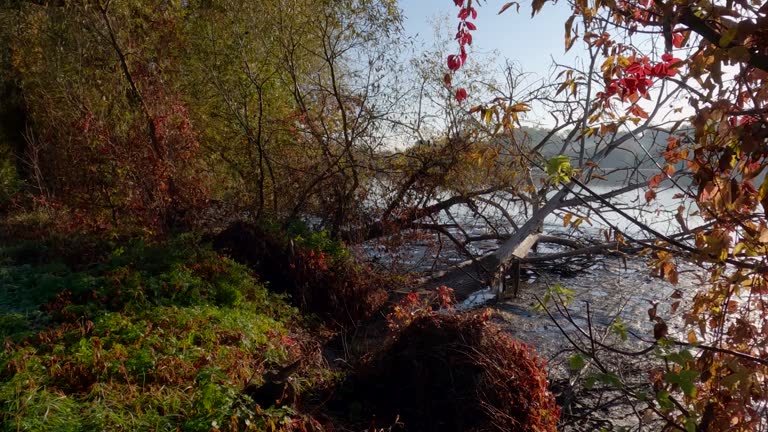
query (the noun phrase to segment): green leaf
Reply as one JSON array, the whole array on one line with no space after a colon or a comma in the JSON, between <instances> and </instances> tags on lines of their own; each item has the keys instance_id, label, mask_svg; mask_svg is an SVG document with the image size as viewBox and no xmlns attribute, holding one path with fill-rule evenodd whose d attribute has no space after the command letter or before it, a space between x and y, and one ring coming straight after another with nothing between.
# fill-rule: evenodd
<instances>
[{"instance_id":1,"label":"green leaf","mask_svg":"<svg viewBox=\"0 0 768 432\"><path fill-rule=\"evenodd\" d=\"M583 357L579 354L575 354L569 358L569 366L572 371L577 372L575 371L580 371L585 365L585 361Z\"/></svg>"},{"instance_id":2,"label":"green leaf","mask_svg":"<svg viewBox=\"0 0 768 432\"><path fill-rule=\"evenodd\" d=\"M732 59L736 61L742 62L746 62L750 60L751 55L747 47L743 46L736 46L728 49L728 56Z\"/></svg>"},{"instance_id":3,"label":"green leaf","mask_svg":"<svg viewBox=\"0 0 768 432\"><path fill-rule=\"evenodd\" d=\"M586 377L584 384L585 389L589 390L593 389L595 382L596 384L597 378L593 375L589 375L591 376Z\"/></svg>"},{"instance_id":4,"label":"green leaf","mask_svg":"<svg viewBox=\"0 0 768 432\"><path fill-rule=\"evenodd\" d=\"M696 419L692 417L688 417L685 421L685 428L687 432L696 432L697 430L697 424Z\"/></svg>"},{"instance_id":5,"label":"green leaf","mask_svg":"<svg viewBox=\"0 0 768 432\"><path fill-rule=\"evenodd\" d=\"M628 339L626 326L621 318L617 317L613 324L610 327L610 331L618 335L622 341L626 341Z\"/></svg>"},{"instance_id":6,"label":"green leaf","mask_svg":"<svg viewBox=\"0 0 768 432\"><path fill-rule=\"evenodd\" d=\"M547 173L550 175L554 175L558 173L562 172L570 168L570 160L567 156L563 155L559 155L551 158L548 162Z\"/></svg>"},{"instance_id":7,"label":"green leaf","mask_svg":"<svg viewBox=\"0 0 768 432\"><path fill-rule=\"evenodd\" d=\"M622 383L620 379L616 374L610 373L598 374L598 380L599 380L607 385L615 387L622 387Z\"/></svg>"},{"instance_id":8,"label":"green leaf","mask_svg":"<svg viewBox=\"0 0 768 432\"><path fill-rule=\"evenodd\" d=\"M671 372L666 375L665 380L671 384L676 384L679 386L686 396L695 397L696 393L696 382L699 376L699 372L692 370L683 370L678 373Z\"/></svg>"},{"instance_id":9,"label":"green leaf","mask_svg":"<svg viewBox=\"0 0 768 432\"><path fill-rule=\"evenodd\" d=\"M558 155L548 160L547 167L547 173L554 182L556 184L567 181L573 170L571 166L570 159L564 155Z\"/></svg>"},{"instance_id":10,"label":"green leaf","mask_svg":"<svg viewBox=\"0 0 768 432\"><path fill-rule=\"evenodd\" d=\"M590 389L593 387L595 382L600 382L614 388L622 388L623 384L620 378L616 374L610 373L596 373L586 377L585 382L585 388Z\"/></svg>"},{"instance_id":11,"label":"green leaf","mask_svg":"<svg viewBox=\"0 0 768 432\"><path fill-rule=\"evenodd\" d=\"M672 353L664 357L667 358L666 359L684 367L689 363L687 362L693 361L693 355L687 350L683 350L678 352Z\"/></svg>"},{"instance_id":12,"label":"green leaf","mask_svg":"<svg viewBox=\"0 0 768 432\"><path fill-rule=\"evenodd\" d=\"M662 411L668 412L674 408L674 405L669 398L669 392L663 390L656 393L656 399Z\"/></svg>"},{"instance_id":13,"label":"green leaf","mask_svg":"<svg viewBox=\"0 0 768 432\"><path fill-rule=\"evenodd\" d=\"M750 378L749 373L744 370L740 370L742 371L735 372L727 376L722 378L721 382L723 386L727 387L732 389L736 387L738 383L743 382L747 382Z\"/></svg>"},{"instance_id":14,"label":"green leaf","mask_svg":"<svg viewBox=\"0 0 768 432\"><path fill-rule=\"evenodd\" d=\"M549 289L547 292L553 296L557 296L564 306L568 306L572 301L575 295L574 291L564 287L560 284L556 284Z\"/></svg>"},{"instance_id":15,"label":"green leaf","mask_svg":"<svg viewBox=\"0 0 768 432\"><path fill-rule=\"evenodd\" d=\"M734 39L736 35L738 30L736 26L734 26L723 33L719 41L720 48L727 48L731 43Z\"/></svg>"}]
</instances>

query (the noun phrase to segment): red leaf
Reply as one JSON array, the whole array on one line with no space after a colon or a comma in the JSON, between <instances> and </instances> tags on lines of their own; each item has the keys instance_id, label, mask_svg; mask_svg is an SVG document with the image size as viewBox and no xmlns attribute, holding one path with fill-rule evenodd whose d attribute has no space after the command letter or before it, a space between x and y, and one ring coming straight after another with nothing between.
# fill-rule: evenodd
<instances>
[{"instance_id":1,"label":"red leaf","mask_svg":"<svg viewBox=\"0 0 768 432\"><path fill-rule=\"evenodd\" d=\"M466 20L468 17L470 13L470 12L468 9L464 8L462 8L458 14L458 18L461 20Z\"/></svg>"},{"instance_id":2,"label":"red leaf","mask_svg":"<svg viewBox=\"0 0 768 432\"><path fill-rule=\"evenodd\" d=\"M669 136L666 141L667 141L667 150L671 150L676 148L679 147L679 142L678 138L671 136Z\"/></svg>"},{"instance_id":3,"label":"red leaf","mask_svg":"<svg viewBox=\"0 0 768 432\"><path fill-rule=\"evenodd\" d=\"M683 34L679 32L673 34L672 41L673 46L677 48L681 48L683 44L685 38Z\"/></svg>"},{"instance_id":4,"label":"red leaf","mask_svg":"<svg viewBox=\"0 0 768 432\"><path fill-rule=\"evenodd\" d=\"M476 19L478 14L475 8L470 8L470 12L472 17L472 19Z\"/></svg>"},{"instance_id":5,"label":"red leaf","mask_svg":"<svg viewBox=\"0 0 768 432\"><path fill-rule=\"evenodd\" d=\"M652 188L657 188L664 179L664 175L662 174L657 174L653 176L652 176L650 180L649 181L649 186Z\"/></svg>"},{"instance_id":6,"label":"red leaf","mask_svg":"<svg viewBox=\"0 0 768 432\"><path fill-rule=\"evenodd\" d=\"M644 72L644 68L642 64L638 62L635 62L625 68L625 72L628 74L643 74Z\"/></svg>"},{"instance_id":7,"label":"red leaf","mask_svg":"<svg viewBox=\"0 0 768 432\"><path fill-rule=\"evenodd\" d=\"M449 55L447 59L447 63L448 67L451 71L457 71L461 66L463 62L462 58L456 55Z\"/></svg>"},{"instance_id":8,"label":"red leaf","mask_svg":"<svg viewBox=\"0 0 768 432\"><path fill-rule=\"evenodd\" d=\"M652 75L656 77L663 77L667 76L668 70L667 65L664 63L658 63L653 67L652 71Z\"/></svg>"},{"instance_id":9,"label":"red leaf","mask_svg":"<svg viewBox=\"0 0 768 432\"><path fill-rule=\"evenodd\" d=\"M474 23L470 22L466 22L466 25L469 30L476 30L476 27Z\"/></svg>"},{"instance_id":10,"label":"red leaf","mask_svg":"<svg viewBox=\"0 0 768 432\"><path fill-rule=\"evenodd\" d=\"M656 192L653 190L648 190L645 194L646 203L647 202L649 202L656 198Z\"/></svg>"},{"instance_id":11,"label":"red leaf","mask_svg":"<svg viewBox=\"0 0 768 432\"><path fill-rule=\"evenodd\" d=\"M456 100L460 103L467 99L467 93L466 89L462 88L459 88L456 92L456 96L455 94Z\"/></svg>"},{"instance_id":12,"label":"red leaf","mask_svg":"<svg viewBox=\"0 0 768 432\"><path fill-rule=\"evenodd\" d=\"M649 114L647 112L637 105L634 105L629 108L628 112L631 114L643 119L647 119L649 118Z\"/></svg>"},{"instance_id":13,"label":"red leaf","mask_svg":"<svg viewBox=\"0 0 768 432\"><path fill-rule=\"evenodd\" d=\"M452 82L452 78L450 74L448 73L446 73L443 80L445 85L448 87L450 87Z\"/></svg>"},{"instance_id":14,"label":"red leaf","mask_svg":"<svg viewBox=\"0 0 768 432\"><path fill-rule=\"evenodd\" d=\"M454 0L454 4L459 7L463 7L464 1L462 0Z\"/></svg>"}]
</instances>

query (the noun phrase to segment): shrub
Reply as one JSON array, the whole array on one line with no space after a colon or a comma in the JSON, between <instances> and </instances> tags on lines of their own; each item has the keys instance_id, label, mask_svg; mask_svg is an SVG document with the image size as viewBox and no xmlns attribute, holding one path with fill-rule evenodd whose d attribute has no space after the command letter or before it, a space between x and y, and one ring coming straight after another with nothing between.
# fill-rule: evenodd
<instances>
[{"instance_id":1,"label":"shrub","mask_svg":"<svg viewBox=\"0 0 768 432\"><path fill-rule=\"evenodd\" d=\"M469 316L442 314L430 314L416 319L397 336L396 340L361 372L355 384L357 395L371 404L365 409L385 421L394 420L398 415L407 430L430 431L554 431L559 417L559 409L548 387L543 363L528 346L514 339L489 322L485 315Z\"/></svg>"},{"instance_id":2,"label":"shrub","mask_svg":"<svg viewBox=\"0 0 768 432\"><path fill-rule=\"evenodd\" d=\"M244 222L236 222L216 237L214 246L240 262L246 263L276 290L289 293L294 303L304 310L317 314L326 320L342 323L353 323L369 317L383 305L387 298L386 287L388 279L355 261L341 243L331 239L323 232L313 233L294 227L285 232L267 229Z\"/></svg>"},{"instance_id":3,"label":"shrub","mask_svg":"<svg viewBox=\"0 0 768 432\"><path fill-rule=\"evenodd\" d=\"M266 367L305 358L305 336L297 325L301 320L295 310L253 278L248 268L198 246L195 237L184 237L165 244L134 243L114 250L108 257L77 270L63 263L40 264L39 258L49 253L47 247L35 251L34 244L0 249L0 335L5 341L0 357L0 430L56 431L109 430L229 430L236 426L241 430L290 430L310 421L287 407L257 407L242 389L250 383L260 383Z\"/></svg>"}]
</instances>

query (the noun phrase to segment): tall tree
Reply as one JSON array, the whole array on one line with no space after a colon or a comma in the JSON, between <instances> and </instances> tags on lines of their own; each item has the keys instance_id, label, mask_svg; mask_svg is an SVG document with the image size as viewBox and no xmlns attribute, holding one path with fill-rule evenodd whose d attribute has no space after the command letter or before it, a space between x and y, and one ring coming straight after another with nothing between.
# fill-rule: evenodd
<instances>
[{"instance_id":1,"label":"tall tree","mask_svg":"<svg viewBox=\"0 0 768 432\"><path fill-rule=\"evenodd\" d=\"M573 15L565 22L567 50L581 39L599 67L591 70L580 83L567 76L562 86L580 88L585 113L576 136L608 130L615 137L615 129L633 124L632 135L654 126L650 121L659 110L661 101L673 103L673 109L665 109L674 123L656 173L647 183L645 197L650 202L664 180L677 189L680 200L694 200L705 223L692 231L681 222L681 234L689 236L666 235L632 220L657 241L643 244L654 254L656 274L677 283L676 261L681 258L699 263L706 271L704 289L696 292L686 318L688 341L676 341L666 338L664 321L652 311L662 352L670 353L673 345L686 345L685 358L653 375L655 399L644 399L650 408L665 420L669 430L754 430L765 426L765 415L768 332L766 261L768 186L765 174L768 154L768 3L757 1L691 2L582 0L569 2ZM624 216L628 215L584 186L584 179L566 157L550 160L550 174L565 181L540 209L543 214L553 210L581 188L585 197L603 202ZM464 63L464 34L474 29L472 1L455 0L459 8L461 53L447 60L449 68L457 70ZM493 261L496 265L515 259L515 253L536 230L534 217L498 250ZM674 180L680 164L693 178L692 188ZM533 0L533 15L541 12L547 1ZM684 102L696 113L686 116ZM583 169L583 152L575 158ZM516 3L502 4L502 13ZM690 128L676 129L682 124L690 124Z\"/></svg>"}]
</instances>

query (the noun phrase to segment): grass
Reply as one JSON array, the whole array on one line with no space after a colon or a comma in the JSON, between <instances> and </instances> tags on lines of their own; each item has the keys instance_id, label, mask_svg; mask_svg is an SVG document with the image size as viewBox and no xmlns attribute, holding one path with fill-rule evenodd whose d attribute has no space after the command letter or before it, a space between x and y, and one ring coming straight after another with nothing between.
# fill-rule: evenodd
<instances>
[{"instance_id":1,"label":"grass","mask_svg":"<svg viewBox=\"0 0 768 432\"><path fill-rule=\"evenodd\" d=\"M266 368L289 362L301 355L296 336L301 318L283 297L270 293L246 268L199 245L194 238L184 237L160 246L136 242L124 247L116 247L96 262L77 262L76 256L53 256L50 245L24 243L0 248L0 335L5 341L0 360L0 430L50 431L131 430L174 430L207 431L238 425L243 430L262 430L294 421L296 415L288 408L257 409L241 391L248 382L258 382ZM66 255L77 255L79 251L70 249Z\"/></svg>"}]
</instances>

